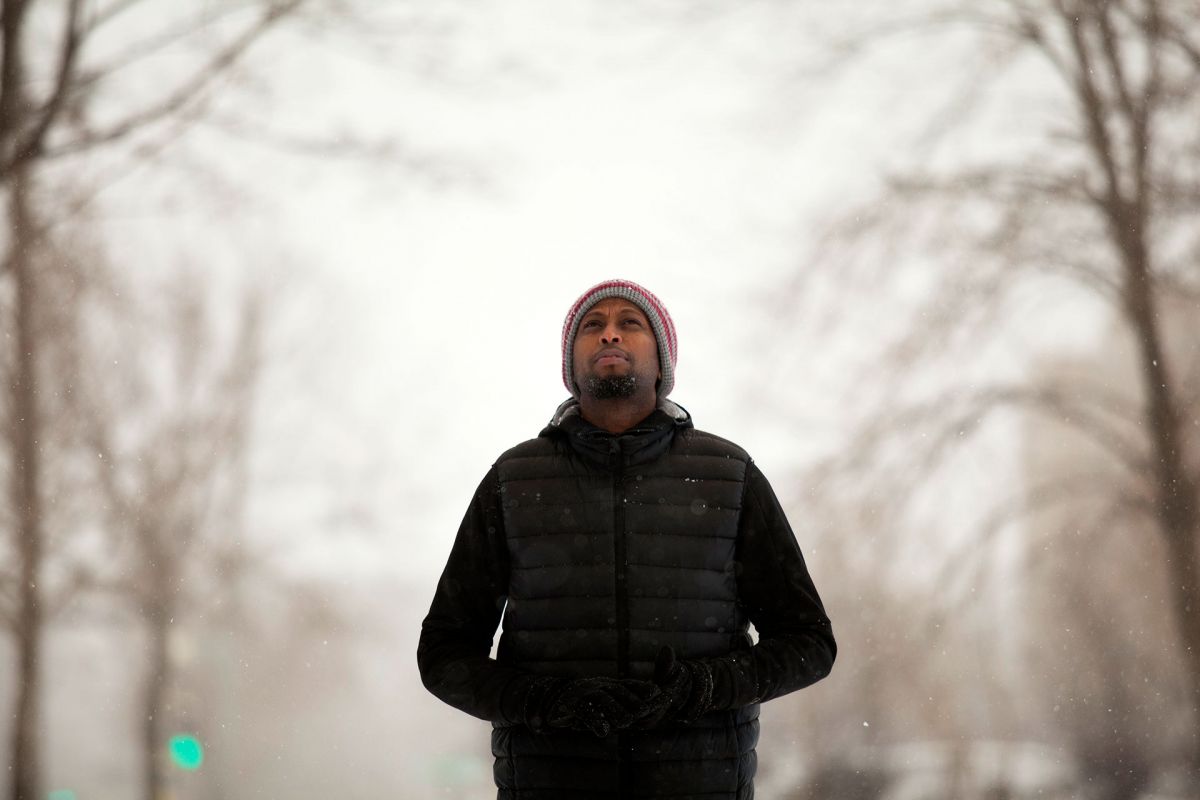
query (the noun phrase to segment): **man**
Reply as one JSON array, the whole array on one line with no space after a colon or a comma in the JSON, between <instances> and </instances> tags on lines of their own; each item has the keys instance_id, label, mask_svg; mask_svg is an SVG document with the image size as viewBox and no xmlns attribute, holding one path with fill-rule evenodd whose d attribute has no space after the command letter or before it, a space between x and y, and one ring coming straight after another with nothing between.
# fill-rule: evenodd
<instances>
[{"instance_id":1,"label":"man","mask_svg":"<svg viewBox=\"0 0 1200 800\"><path fill-rule=\"evenodd\" d=\"M423 626L417 655L423 683L440 700L491 723L498 800L575 800L579 798L702 798L713 800L753 798L759 703L812 684L829 673L837 651L831 627L792 532L769 484L742 448L693 427L688 411L666 399L673 387L677 348L674 324L659 298L631 281L611 280L590 288L570 307L562 331L562 373L569 397L540 435L503 453L482 481L466 514ZM488 656L503 611L503 631L495 660ZM747 631L752 621L760 638L754 645Z\"/></svg>"}]
</instances>

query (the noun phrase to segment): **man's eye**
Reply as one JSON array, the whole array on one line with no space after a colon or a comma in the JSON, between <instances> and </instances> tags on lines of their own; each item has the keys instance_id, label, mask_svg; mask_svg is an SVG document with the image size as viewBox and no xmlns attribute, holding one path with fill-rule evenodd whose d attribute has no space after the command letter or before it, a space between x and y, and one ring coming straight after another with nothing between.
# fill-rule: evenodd
<instances>
[{"instance_id":1,"label":"man's eye","mask_svg":"<svg viewBox=\"0 0 1200 800\"><path fill-rule=\"evenodd\" d=\"M636 319L631 318L623 321L623 324L629 325L630 324L639 326L641 325L640 321Z\"/></svg>"},{"instance_id":2,"label":"man's eye","mask_svg":"<svg viewBox=\"0 0 1200 800\"><path fill-rule=\"evenodd\" d=\"M593 327L598 327L600 323L596 320L590 320L583 323L583 328L587 329Z\"/></svg>"}]
</instances>

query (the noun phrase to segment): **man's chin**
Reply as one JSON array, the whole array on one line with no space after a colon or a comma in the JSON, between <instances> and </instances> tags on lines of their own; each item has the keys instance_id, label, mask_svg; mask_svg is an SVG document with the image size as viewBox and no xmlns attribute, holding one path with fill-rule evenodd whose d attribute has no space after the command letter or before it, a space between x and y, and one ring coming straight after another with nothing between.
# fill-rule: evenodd
<instances>
[{"instance_id":1,"label":"man's chin","mask_svg":"<svg viewBox=\"0 0 1200 800\"><path fill-rule=\"evenodd\" d=\"M591 376L585 382L582 388L584 393L596 400L626 399L636 395L641 385L636 375L630 375Z\"/></svg>"}]
</instances>

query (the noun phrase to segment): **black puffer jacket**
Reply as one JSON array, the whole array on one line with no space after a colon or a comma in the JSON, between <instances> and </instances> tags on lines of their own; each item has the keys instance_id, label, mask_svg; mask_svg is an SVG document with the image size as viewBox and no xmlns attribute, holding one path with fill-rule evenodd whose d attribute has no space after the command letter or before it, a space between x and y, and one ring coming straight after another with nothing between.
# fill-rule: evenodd
<instances>
[{"instance_id":1,"label":"black puffer jacket","mask_svg":"<svg viewBox=\"0 0 1200 800\"><path fill-rule=\"evenodd\" d=\"M447 703L493 723L492 746L499 800L557 800L561 798L693 798L742 800L753 796L759 703L813 683L827 674L837 653L830 626L790 528L768 483L742 449L730 442L694 429L686 412L669 404L626 433L613 436L571 413L501 456L482 483L466 516L422 631L417 657L426 687ZM604 738L570 731L534 732L522 723L524 693L538 675L651 677L654 657L661 645L671 645L681 657L707 659L714 671L714 709L691 725L665 724L653 730L619 732ZM503 631L495 661L487 656L503 608ZM746 630L752 620L760 635L754 647Z\"/></svg>"}]
</instances>

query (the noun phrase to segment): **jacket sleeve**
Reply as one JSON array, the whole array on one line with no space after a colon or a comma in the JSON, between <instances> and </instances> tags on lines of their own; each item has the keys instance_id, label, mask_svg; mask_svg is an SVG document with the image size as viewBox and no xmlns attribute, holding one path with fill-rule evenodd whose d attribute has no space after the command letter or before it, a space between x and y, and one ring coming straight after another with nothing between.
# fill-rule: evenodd
<instances>
[{"instance_id":1,"label":"jacket sleeve","mask_svg":"<svg viewBox=\"0 0 1200 800\"><path fill-rule=\"evenodd\" d=\"M526 707L537 678L533 673L500 663L489 657L494 635L506 601L508 585L508 558L500 506L498 474L494 466L481 482L461 524L428 613L423 622L417 652L418 666L424 686L442 701L480 719L516 725L527 721Z\"/></svg>"},{"instance_id":2,"label":"jacket sleeve","mask_svg":"<svg viewBox=\"0 0 1200 800\"><path fill-rule=\"evenodd\" d=\"M754 463L749 462L737 543L739 601L759 634L758 642L752 649L707 661L713 670L713 710L726 710L769 700L813 684L829 674L837 653L830 623L791 528L769 483Z\"/></svg>"}]
</instances>

